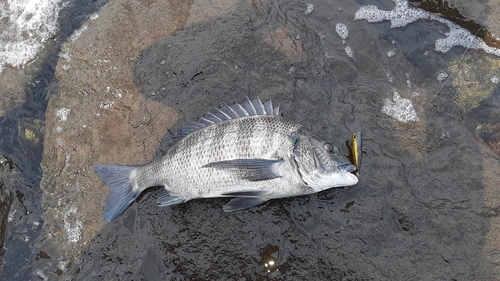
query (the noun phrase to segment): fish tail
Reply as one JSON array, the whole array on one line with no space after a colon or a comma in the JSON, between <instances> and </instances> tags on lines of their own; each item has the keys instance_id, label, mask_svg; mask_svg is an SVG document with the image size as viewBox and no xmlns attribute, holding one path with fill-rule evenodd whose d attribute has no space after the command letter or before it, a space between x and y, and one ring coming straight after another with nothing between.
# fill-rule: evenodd
<instances>
[{"instance_id":1,"label":"fish tail","mask_svg":"<svg viewBox=\"0 0 500 281\"><path fill-rule=\"evenodd\" d=\"M136 167L132 166L102 165L98 165L93 167L95 171L103 181L107 185L112 189L105 202L104 211L104 221L108 222L115 218L124 212L133 201L139 196L143 189L137 188L136 182L132 180L134 177L130 175L135 171Z\"/></svg>"}]
</instances>

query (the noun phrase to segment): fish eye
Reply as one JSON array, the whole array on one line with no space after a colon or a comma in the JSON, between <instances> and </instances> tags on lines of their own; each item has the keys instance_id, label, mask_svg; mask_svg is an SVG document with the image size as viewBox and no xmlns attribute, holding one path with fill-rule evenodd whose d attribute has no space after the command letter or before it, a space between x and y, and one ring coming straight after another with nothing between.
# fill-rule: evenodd
<instances>
[{"instance_id":1,"label":"fish eye","mask_svg":"<svg viewBox=\"0 0 500 281\"><path fill-rule=\"evenodd\" d=\"M328 153L333 154L335 151L333 145L329 143L325 143L324 146L324 148Z\"/></svg>"}]
</instances>

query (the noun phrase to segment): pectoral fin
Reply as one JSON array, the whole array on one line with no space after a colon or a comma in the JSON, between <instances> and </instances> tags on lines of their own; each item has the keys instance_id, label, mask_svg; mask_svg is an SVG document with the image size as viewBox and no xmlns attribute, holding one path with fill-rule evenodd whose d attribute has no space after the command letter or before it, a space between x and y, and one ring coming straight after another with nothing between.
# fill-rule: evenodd
<instances>
[{"instance_id":1,"label":"pectoral fin","mask_svg":"<svg viewBox=\"0 0 500 281\"><path fill-rule=\"evenodd\" d=\"M202 167L212 167L220 169L224 169L233 172L237 174L243 179L251 181L259 181L272 179L282 177L278 170L279 166L283 163L282 159L277 160L259 159L236 159L234 160L230 160L214 162L205 165Z\"/></svg>"},{"instance_id":2,"label":"pectoral fin","mask_svg":"<svg viewBox=\"0 0 500 281\"><path fill-rule=\"evenodd\" d=\"M227 203L227 204L222 207L225 212L229 212L247 209L256 206L265 202L269 200L258 197L237 197L239 198L234 198Z\"/></svg>"}]
</instances>

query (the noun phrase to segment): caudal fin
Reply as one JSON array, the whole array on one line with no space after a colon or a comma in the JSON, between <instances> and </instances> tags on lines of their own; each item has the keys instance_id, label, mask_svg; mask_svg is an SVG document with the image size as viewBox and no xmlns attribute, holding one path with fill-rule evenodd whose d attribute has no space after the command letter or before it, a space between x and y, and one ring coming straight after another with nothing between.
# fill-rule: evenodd
<instances>
[{"instance_id":1,"label":"caudal fin","mask_svg":"<svg viewBox=\"0 0 500 281\"><path fill-rule=\"evenodd\" d=\"M130 180L130 172L136 168L132 166L101 165L94 166L94 167L95 172L99 175L103 182L112 189L105 202L104 211L104 221L108 222L115 218L124 212L128 207L140 194L142 190L136 188L134 189L134 185Z\"/></svg>"}]
</instances>

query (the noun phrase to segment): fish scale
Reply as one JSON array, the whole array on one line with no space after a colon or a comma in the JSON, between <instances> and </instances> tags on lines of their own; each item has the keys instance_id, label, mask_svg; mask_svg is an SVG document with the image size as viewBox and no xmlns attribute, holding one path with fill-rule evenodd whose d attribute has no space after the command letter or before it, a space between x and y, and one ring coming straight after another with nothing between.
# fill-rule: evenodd
<instances>
[{"instance_id":1,"label":"fish scale","mask_svg":"<svg viewBox=\"0 0 500 281\"><path fill-rule=\"evenodd\" d=\"M226 126L208 127L204 131L200 131L188 137L193 139L179 142L180 147L192 143L196 143L190 147L190 153L196 155L197 153L200 157L191 157L178 151L172 151L173 155L166 155L173 160L168 162L163 170L165 178L169 178L180 179L167 189L171 192L177 194L181 194L178 187L185 184L184 179L190 178L192 181L188 183L194 186L206 186L213 183L213 178L220 178L219 185L219 194L228 190L227 187L238 183L240 180L236 174L215 168L200 169L200 167L211 162L233 159L266 158L274 154L285 156L288 150L290 150L293 144L287 140L285 136L287 127L283 126L274 133L283 137L274 139L279 142L267 142L265 146L255 144L262 140L262 136L254 135L255 129L265 128L265 122L258 119L253 122L257 117L248 117L248 119L236 120L232 123ZM165 183L160 181L152 184L155 185L165 185ZM189 177L190 173L197 173L198 177ZM232 127L237 127L237 130L227 131ZM205 140L201 140L204 136L208 136ZM151 183L143 183L143 185L151 185ZM155 165L164 165L161 162ZM208 193L206 197L212 197ZM270 120L266 120L266 122L273 122ZM235 126L235 123L242 126ZM273 117L281 119L281 117Z\"/></svg>"},{"instance_id":2,"label":"fish scale","mask_svg":"<svg viewBox=\"0 0 500 281\"><path fill-rule=\"evenodd\" d=\"M314 193L331 187L354 185L359 180L352 172L357 168L336 150L328 150L329 144L317 137L298 123L279 115L279 107L273 107L272 102L262 103L259 98L251 101L247 98L243 104L226 105L209 113L198 120L182 128L178 135L174 136L165 154L149 163L139 166L98 165L94 167L95 171L111 189L104 208L104 220L109 221L117 217L147 188L153 186L164 186L158 197L159 206L171 206L198 198L223 197L235 197L223 207L225 212L247 209L272 199Z\"/></svg>"}]
</instances>

